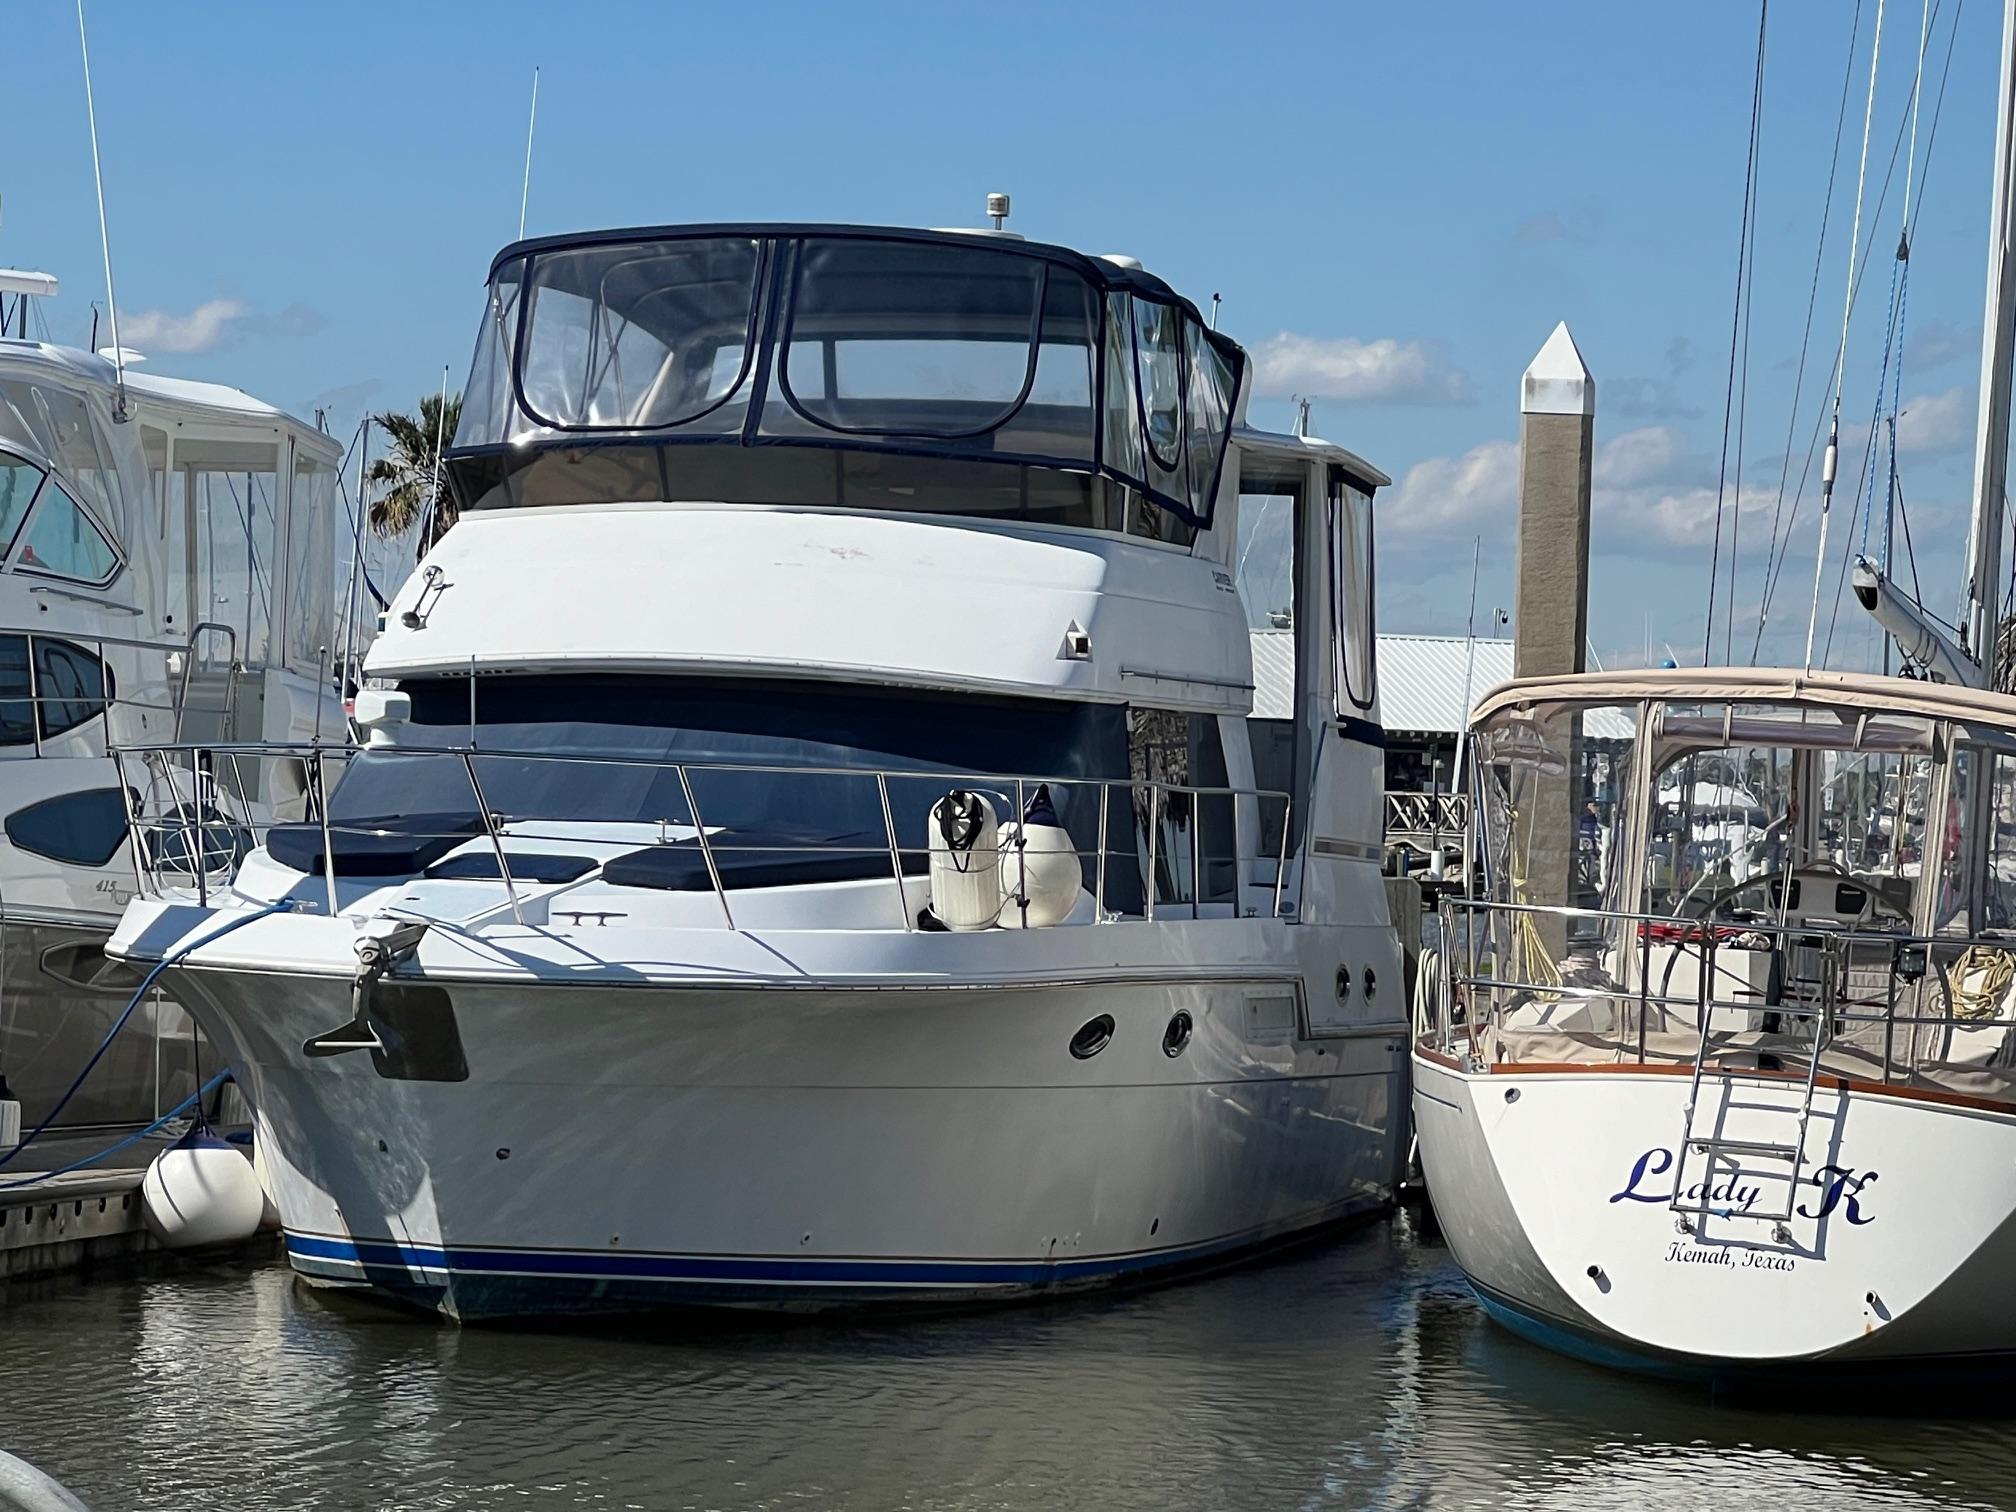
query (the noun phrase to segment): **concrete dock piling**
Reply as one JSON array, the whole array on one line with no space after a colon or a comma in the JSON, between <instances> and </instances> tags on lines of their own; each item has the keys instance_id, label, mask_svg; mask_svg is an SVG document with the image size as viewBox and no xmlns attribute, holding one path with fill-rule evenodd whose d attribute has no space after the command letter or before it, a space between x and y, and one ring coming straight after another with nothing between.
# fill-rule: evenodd
<instances>
[{"instance_id":1,"label":"concrete dock piling","mask_svg":"<svg viewBox=\"0 0 2016 1512\"><path fill-rule=\"evenodd\" d=\"M1564 321L1556 326L1522 377L1520 499L1517 531L1514 666L1518 678L1586 671L1588 572L1596 385ZM1524 856L1523 902L1572 905L1573 855L1578 822L1580 755L1570 744L1562 776L1541 778L1520 815ZM1565 945L1566 923L1557 917L1544 921L1540 933L1557 957Z\"/></svg>"}]
</instances>

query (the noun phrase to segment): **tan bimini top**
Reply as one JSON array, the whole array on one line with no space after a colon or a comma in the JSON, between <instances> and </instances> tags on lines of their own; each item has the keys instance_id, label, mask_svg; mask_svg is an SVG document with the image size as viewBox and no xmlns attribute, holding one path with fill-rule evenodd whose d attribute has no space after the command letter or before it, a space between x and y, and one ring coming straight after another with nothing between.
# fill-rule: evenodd
<instances>
[{"instance_id":1,"label":"tan bimini top","mask_svg":"<svg viewBox=\"0 0 2016 1512\"><path fill-rule=\"evenodd\" d=\"M1873 674L1771 667L1739 668L1634 669L1630 671L1516 678L1485 693L1470 717L1473 728L1510 709L1573 703L1641 703L1655 700L1789 702L1873 712L1901 713L2016 729L2016 696L1944 683Z\"/></svg>"}]
</instances>

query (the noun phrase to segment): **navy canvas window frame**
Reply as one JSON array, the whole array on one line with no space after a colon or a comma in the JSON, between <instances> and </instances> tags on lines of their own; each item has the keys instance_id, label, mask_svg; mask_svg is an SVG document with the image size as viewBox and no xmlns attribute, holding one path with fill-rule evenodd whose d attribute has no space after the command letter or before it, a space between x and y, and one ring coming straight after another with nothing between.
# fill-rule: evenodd
<instances>
[{"instance_id":1,"label":"navy canvas window frame","mask_svg":"<svg viewBox=\"0 0 2016 1512\"><path fill-rule=\"evenodd\" d=\"M1150 275L1061 248L1004 239L979 248L955 233L792 225L711 225L647 229L595 236L538 238L509 246L492 262L491 281L514 262L520 289L513 348L508 355L510 396L520 414L573 447L604 444L695 444L889 450L956 461L1092 471L1133 490L1195 529L1210 528L1247 356L1236 344L1208 330L1194 307ZM1038 285L1024 386L1016 402L988 427L955 433L849 428L809 413L793 393L776 353L787 350L792 335L799 271L795 249L818 239L927 243L1028 258L1047 264ZM732 386L706 409L667 424L624 427L556 423L527 403L524 386L527 335L541 257L616 246L746 236L759 242L743 361ZM1170 466L1150 440L1140 375L1138 328L1128 330L1135 412L1144 454L1181 481L1185 495L1194 488L1189 427L1192 343L1209 341L1226 365L1231 385L1204 496L1193 500L1130 474L1105 460L1107 386L1122 379L1108 360L1109 292L1169 309L1175 320L1178 417L1174 464ZM942 451L928 442L969 440L1007 424L1026 405L1035 382L1052 278L1060 267L1083 279L1096 296L1090 459L992 451ZM773 386L792 411L830 437L766 436L759 432ZM543 445L538 435L512 437L507 417L504 436L452 448L450 457L506 456L517 462ZM695 434L689 428L746 393L747 419L738 434Z\"/></svg>"},{"instance_id":2,"label":"navy canvas window frame","mask_svg":"<svg viewBox=\"0 0 2016 1512\"><path fill-rule=\"evenodd\" d=\"M655 436L681 430L715 413L732 401L748 380L759 350L758 332L765 326L764 313L771 280L772 244L759 241L752 275L750 314L745 330L743 359L735 380L717 400L692 414L656 425L624 427L557 422L540 413L526 399L523 381L523 362L531 310L538 296L537 259L529 255L521 260L513 349L508 355L512 399L523 413L543 428L572 435L603 436L614 434ZM588 241L564 250L586 250L625 243ZM751 395L752 414L760 396L762 375L759 371L757 391ZM668 237L654 240L699 240L699 237ZM733 439L725 437L706 437L707 441ZM639 239L639 245L655 239Z\"/></svg>"},{"instance_id":3,"label":"navy canvas window frame","mask_svg":"<svg viewBox=\"0 0 2016 1512\"><path fill-rule=\"evenodd\" d=\"M783 325L777 349L783 356L776 369L777 387L790 409L811 425L848 437L954 441L971 439L998 431L1024 410L1035 383L1049 296L1049 269L1042 266L1036 279L1028 338L1027 356L1022 383L1012 402L984 424L957 430L929 430L914 428L847 426L808 411L791 387L789 355L794 341L807 239L799 239L790 246L788 284L783 297ZM828 360L827 402L834 402L832 365Z\"/></svg>"}]
</instances>

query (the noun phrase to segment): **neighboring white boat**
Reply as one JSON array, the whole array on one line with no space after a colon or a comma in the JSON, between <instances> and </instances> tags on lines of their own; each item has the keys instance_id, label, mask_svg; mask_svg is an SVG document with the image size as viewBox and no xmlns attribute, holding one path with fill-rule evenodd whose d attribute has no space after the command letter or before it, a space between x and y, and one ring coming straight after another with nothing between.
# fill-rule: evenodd
<instances>
[{"instance_id":1,"label":"neighboring white boat","mask_svg":"<svg viewBox=\"0 0 2016 1512\"><path fill-rule=\"evenodd\" d=\"M123 784L108 748L187 739L340 737L346 726L330 671L339 449L328 436L234 389L129 371L123 379L102 356L23 339L0 339L0 1069L31 1125L49 1113L128 1002L138 976L104 957L103 944L135 890L136 862L128 843L127 788L161 792L167 769L130 767ZM198 1047L187 1015L154 993L61 1114L64 1125L146 1123L196 1090ZM266 813L299 811L304 768L294 761L223 775L225 790ZM177 840L161 831L157 861L172 864Z\"/></svg>"},{"instance_id":2,"label":"neighboring white boat","mask_svg":"<svg viewBox=\"0 0 2016 1512\"><path fill-rule=\"evenodd\" d=\"M123 921L115 952L136 964L192 951L170 973L254 1092L294 1268L472 1318L699 1303L788 1307L1023 1294L1210 1265L1389 1202L1406 1144L1402 964L1379 878L1381 755L1372 649L1371 492L1387 480L1339 446L1243 428L1247 358L1139 265L995 234L757 224L620 231L524 241L500 253L449 469L463 512L396 599L357 710L370 738L332 795L329 821L275 827L221 893L159 871ZM1250 720L1252 675L1234 564L1242 496L1284 501L1293 520L1297 693L1290 718Z\"/></svg>"},{"instance_id":3,"label":"neighboring white boat","mask_svg":"<svg viewBox=\"0 0 2016 1512\"><path fill-rule=\"evenodd\" d=\"M1414 1048L1415 1103L1424 1173L1452 1251L1490 1311L1518 1331L1601 1361L1714 1377L1750 1369L1975 1363L2016 1354L2016 1325L1996 1301L2016 1240L2016 902L2006 863L2016 851L2016 697L1868 675L1710 669L1525 679L1488 694L1474 714L1488 887L1479 898L1445 904L1448 989ZM1786 857L1672 913L1650 906L1649 846L1667 773L1707 752L1787 772ZM1610 747L1620 778L1619 875L1601 908L1554 907L1535 901L1561 842L1547 811L1566 807L1564 767L1594 722L1641 732ZM1823 853L1824 816L1859 809L1845 790L1857 770L1892 798L1891 825L1932 835L1922 866L1881 845L1849 867Z\"/></svg>"},{"instance_id":4,"label":"neighboring white boat","mask_svg":"<svg viewBox=\"0 0 2016 1512\"><path fill-rule=\"evenodd\" d=\"M1474 711L1475 827L1485 878L1470 900L1444 903L1445 969L1417 1024L1414 1101L1423 1169L1454 1254L1490 1311L1520 1333L1606 1363L1717 1380L1750 1373L1834 1376L1860 1368L1949 1370L2016 1363L2016 1331L1999 1293L2016 1246L2016 696L1994 692L2004 622L2000 564L2016 312L2016 3L2006 0L1968 583L1961 643L1868 561L1858 560L1854 589L1919 675L1894 677L1787 669L1688 669L1521 679L1499 687ZM1600 907L1568 891L1580 798L1600 770L1615 792ZM1839 445L1838 368L1834 425L1822 470L1821 553ZM1806 652L1812 658L1824 577L1818 570Z\"/></svg>"}]
</instances>

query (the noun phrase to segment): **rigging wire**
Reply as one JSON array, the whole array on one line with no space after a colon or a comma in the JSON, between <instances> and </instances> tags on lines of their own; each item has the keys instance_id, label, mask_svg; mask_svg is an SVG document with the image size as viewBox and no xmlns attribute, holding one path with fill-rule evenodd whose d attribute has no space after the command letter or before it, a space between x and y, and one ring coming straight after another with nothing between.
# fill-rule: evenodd
<instances>
[{"instance_id":1,"label":"rigging wire","mask_svg":"<svg viewBox=\"0 0 2016 1512\"><path fill-rule=\"evenodd\" d=\"M1767 580L1760 611L1757 636L1752 653L1753 666L1761 652L1761 641L1777 586L1781 580L1806 487L1828 411L1823 399L1811 430L1802 473L1781 533L1774 528L1775 552L1767 567ZM1935 107L1925 166L1929 168L1957 34L1961 5L1956 3L1939 94L1935 99ZM1901 118L1874 215L1880 216L1894 172L1896 158L1903 148L1909 121ZM1875 243L1865 248L1854 286L1857 296ZM1927 174L1920 173L1919 212L1914 212L1913 228L1924 201L1923 181ZM1935 25L1943 0L1934 0L1933 11Z\"/></svg>"},{"instance_id":2,"label":"rigging wire","mask_svg":"<svg viewBox=\"0 0 2016 1512\"><path fill-rule=\"evenodd\" d=\"M1777 556L1780 522L1810 343L1811 332L1839 164L1840 148L1853 72L1862 0L1856 0L1843 75L1829 172L1796 373L1779 484L1773 510L1771 538L1765 570L1765 590L1751 661L1755 664L1769 608L1769 590L1774 578L1773 564Z\"/></svg>"},{"instance_id":3,"label":"rigging wire","mask_svg":"<svg viewBox=\"0 0 2016 1512\"><path fill-rule=\"evenodd\" d=\"M1910 150L1907 154L1898 246L1892 264L1887 328L1876 388L1875 405L1858 479L1855 512L1861 523L1861 555L1868 556L1869 538L1876 511L1876 473L1882 459L1876 442L1887 396L1889 403L1889 470L1886 480L1885 518L1881 567L1887 577L1894 511L1895 483L1895 427L1901 404L1901 375L1910 268L1910 253L1917 132L1923 79L1923 66L1931 19L1931 0L1924 0L1920 47L1912 81L1910 111ZM1843 554L1830 611L1829 628L1823 662L1830 655L1839 615L1841 591L1855 553L1852 549Z\"/></svg>"},{"instance_id":4,"label":"rigging wire","mask_svg":"<svg viewBox=\"0 0 2016 1512\"><path fill-rule=\"evenodd\" d=\"M1928 619L1958 635L1958 629L1924 606L1915 554L1915 548L1911 536L1907 510L1902 507L1904 502L1900 477L1892 481L1897 491L1899 506L1899 519L1902 526L1905 549L1912 576L1912 591L1914 600L1919 604L1920 610Z\"/></svg>"},{"instance_id":5,"label":"rigging wire","mask_svg":"<svg viewBox=\"0 0 2016 1512\"><path fill-rule=\"evenodd\" d=\"M1712 665L1713 633L1728 469L1731 426L1735 396L1740 342L1746 406L1750 289L1754 276L1754 249L1760 134L1769 0L1760 0L1758 33L1741 216L1739 226L1737 267L1716 501L1715 522L1704 632L1703 665ZM1731 579L1727 611L1732 626L1736 579L1736 542L1733 523L1730 549ZM1741 512L1741 440L1737 447L1737 523ZM1730 629L1725 626L1725 655L1729 649Z\"/></svg>"},{"instance_id":6,"label":"rigging wire","mask_svg":"<svg viewBox=\"0 0 2016 1512\"><path fill-rule=\"evenodd\" d=\"M1898 260L1893 259L1889 307L1889 321L1876 388L1876 397L1869 426L1865 436L1864 455L1857 467L1856 488L1845 538L1841 564L1831 605L1827 639L1822 654L1822 664L1830 654L1838 618L1841 589L1845 582L1849 564L1858 552L1854 532L1858 520L1861 527L1860 550L1866 555L1870 525L1874 510L1874 474L1879 458L1876 438L1883 419L1885 392L1889 385L1891 361L1897 330L1898 296Z\"/></svg>"},{"instance_id":7,"label":"rigging wire","mask_svg":"<svg viewBox=\"0 0 2016 1512\"><path fill-rule=\"evenodd\" d=\"M1926 148L1920 171L1917 207L1911 212L1910 229L1915 241L1917 216L1922 213L1925 181L1929 178L1950 70L1960 16L1965 0L1955 0L1955 11L1950 29L1939 89L1935 99L1931 121L1927 133ZM1932 22L1936 24L1941 0L1934 0L1932 7Z\"/></svg>"},{"instance_id":8,"label":"rigging wire","mask_svg":"<svg viewBox=\"0 0 2016 1512\"><path fill-rule=\"evenodd\" d=\"M1805 666L1811 669L1817 624L1817 613L1823 573L1835 467L1838 457L1839 421L1849 331L1855 296L1860 279L1857 256L1866 184L1866 173L1882 40L1885 0L1878 0L1873 36L1853 221L1847 268L1841 340L1837 350L1832 390L1833 408L1826 462L1823 466L1821 506L1813 593L1806 642Z\"/></svg>"},{"instance_id":9,"label":"rigging wire","mask_svg":"<svg viewBox=\"0 0 2016 1512\"><path fill-rule=\"evenodd\" d=\"M1904 354L1903 347L1908 297L1912 233L1915 210L1913 194L1925 58L1929 42L1933 0L1922 0L1920 44L1912 83L1910 141L1906 157L1906 174L1902 203L1896 273L1898 286L1893 314L1893 331L1898 357L1893 375L1889 428L1889 462L1881 561L1885 575L1889 574L1897 497L1896 474L1896 426L1901 404L1901 382Z\"/></svg>"}]
</instances>

